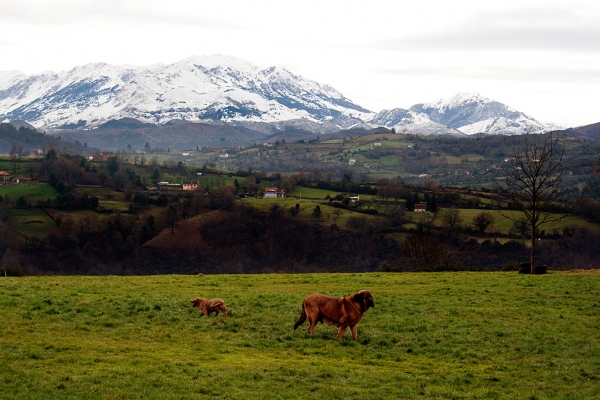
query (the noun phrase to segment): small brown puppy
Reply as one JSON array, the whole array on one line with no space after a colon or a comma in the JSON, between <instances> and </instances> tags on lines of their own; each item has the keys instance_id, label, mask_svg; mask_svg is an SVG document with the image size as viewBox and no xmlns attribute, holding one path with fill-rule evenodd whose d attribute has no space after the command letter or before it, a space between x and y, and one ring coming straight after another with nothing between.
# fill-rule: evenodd
<instances>
[{"instance_id":1,"label":"small brown puppy","mask_svg":"<svg viewBox=\"0 0 600 400\"><path fill-rule=\"evenodd\" d=\"M353 339L357 340L357 333L356 326L362 319L364 313L369 308L374 306L373 298L369 291L362 290L355 294L339 298L335 298L320 294L312 294L306 297L303 301L301 316L294 325L294 331L308 318L309 322L308 333L313 336L315 326L318 322L339 327L338 340L341 340L348 326L350 327Z\"/></svg>"},{"instance_id":2,"label":"small brown puppy","mask_svg":"<svg viewBox=\"0 0 600 400\"><path fill-rule=\"evenodd\" d=\"M224 300L219 298L208 300L201 298L196 298L191 301L194 307L200 309L203 313L204 317L215 311L215 315L217 316L219 315L219 311L223 312L225 318L227 317L227 313L226 306Z\"/></svg>"}]
</instances>

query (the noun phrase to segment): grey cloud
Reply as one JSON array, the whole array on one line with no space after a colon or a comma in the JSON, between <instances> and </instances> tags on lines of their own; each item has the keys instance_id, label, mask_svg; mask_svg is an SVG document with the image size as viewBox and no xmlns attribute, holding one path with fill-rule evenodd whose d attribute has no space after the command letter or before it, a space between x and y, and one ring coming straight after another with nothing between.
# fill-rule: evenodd
<instances>
[{"instance_id":1,"label":"grey cloud","mask_svg":"<svg viewBox=\"0 0 600 400\"><path fill-rule=\"evenodd\" d=\"M508 67L486 66L462 66L458 67L452 66L432 66L430 67L406 67L388 68L390 67L376 69L374 72L381 74L401 75L437 78L470 78L490 80L556 82L575 82L595 84L600 83L600 69L574 69L546 66L542 66L539 68L529 68L521 66Z\"/></svg>"},{"instance_id":2,"label":"grey cloud","mask_svg":"<svg viewBox=\"0 0 600 400\"><path fill-rule=\"evenodd\" d=\"M391 50L415 49L424 50L448 50L453 51L468 50L528 50L573 51L595 52L600 51L600 26L595 18L583 18L574 12L567 9L526 9L501 13L479 15L461 23L448 26L436 32L414 35L410 35L381 41L372 45L377 48Z\"/></svg>"},{"instance_id":3,"label":"grey cloud","mask_svg":"<svg viewBox=\"0 0 600 400\"><path fill-rule=\"evenodd\" d=\"M178 13L163 13L153 10L152 1L138 2L120 0L84 1L70 1L64 0L44 1L34 4L30 2L15 0L3 0L0 21L5 24L22 25L60 26L105 24L138 26L145 25L164 25L187 26L228 29L246 29L244 25L234 24L202 15L202 2L196 2L196 9L178 9L175 5L172 9Z\"/></svg>"},{"instance_id":4,"label":"grey cloud","mask_svg":"<svg viewBox=\"0 0 600 400\"><path fill-rule=\"evenodd\" d=\"M441 34L399 39L382 43L378 46L392 50L396 49L447 50L516 50L585 51L595 52L600 51L600 28L592 27L585 29L519 27L515 28L487 26L470 28L452 32L445 32Z\"/></svg>"}]
</instances>

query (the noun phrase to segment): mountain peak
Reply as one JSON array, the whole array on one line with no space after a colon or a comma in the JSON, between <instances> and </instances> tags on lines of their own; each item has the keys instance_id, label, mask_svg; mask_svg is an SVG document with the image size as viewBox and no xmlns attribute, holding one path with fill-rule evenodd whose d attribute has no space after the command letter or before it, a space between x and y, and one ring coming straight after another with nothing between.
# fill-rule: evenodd
<instances>
[{"instance_id":1,"label":"mountain peak","mask_svg":"<svg viewBox=\"0 0 600 400\"><path fill-rule=\"evenodd\" d=\"M259 69L259 67L243 59L233 56L218 54L219 53L206 56L200 56L194 55L174 64L187 63L202 66L209 69L213 68L226 66L236 70L247 70L251 71Z\"/></svg>"},{"instance_id":2,"label":"mountain peak","mask_svg":"<svg viewBox=\"0 0 600 400\"><path fill-rule=\"evenodd\" d=\"M424 104L416 104L408 110L399 109L382 111L369 122L402 131L429 134L445 134L456 135L482 133L505 134L520 134L544 131L544 125L534 119L503 104L485 97L478 93L466 92L461 92L450 98Z\"/></svg>"},{"instance_id":3,"label":"mountain peak","mask_svg":"<svg viewBox=\"0 0 600 400\"><path fill-rule=\"evenodd\" d=\"M489 103L494 101L483 96L478 93L472 92L461 92L448 99L442 99L435 101L431 103L427 103L423 104L424 107L437 109L438 111L442 113L446 110L461 106L468 103L473 103L484 104Z\"/></svg>"},{"instance_id":4,"label":"mountain peak","mask_svg":"<svg viewBox=\"0 0 600 400\"><path fill-rule=\"evenodd\" d=\"M51 129L96 128L111 120L134 118L144 124L162 124L172 120L196 121L207 120L224 122L279 123L283 121L302 120L323 126L327 124L345 128L364 123L415 133L460 135L480 132L510 134L537 132L543 130L543 125L528 116L494 100L489 99L477 93L461 92L452 97L425 104L417 104L407 109L396 108L376 114L354 103L333 87L310 80L279 67L260 67L240 58L219 54L207 56L193 56L171 64L145 67L117 66L104 63L91 63L57 73L52 72L29 76L14 72L0 74L0 120L24 120L39 128Z\"/></svg>"},{"instance_id":5,"label":"mountain peak","mask_svg":"<svg viewBox=\"0 0 600 400\"><path fill-rule=\"evenodd\" d=\"M112 119L135 118L144 123L160 124L170 120L192 120L207 119L229 121L275 122L302 118L315 122L328 120L345 127L359 122L362 115L373 113L355 104L333 88L304 78L277 67L264 69L237 57L216 54L209 56L194 56L172 64L147 67L116 66L104 63L91 63L58 73L49 73L32 76L18 76L5 74L10 80L0 79L0 119L24 119L38 127L50 129L74 126L97 127Z\"/></svg>"}]
</instances>

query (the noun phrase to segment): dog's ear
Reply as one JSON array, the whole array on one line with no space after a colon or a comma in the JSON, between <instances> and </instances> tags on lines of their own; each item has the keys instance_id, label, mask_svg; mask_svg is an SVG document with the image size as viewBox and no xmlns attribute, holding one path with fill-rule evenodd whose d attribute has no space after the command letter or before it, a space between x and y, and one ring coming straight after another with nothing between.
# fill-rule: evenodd
<instances>
[{"instance_id":1,"label":"dog's ear","mask_svg":"<svg viewBox=\"0 0 600 400\"><path fill-rule=\"evenodd\" d=\"M374 301L372 295L367 291L365 296L366 304L367 308L372 307L370 308L374 308Z\"/></svg>"},{"instance_id":2,"label":"dog's ear","mask_svg":"<svg viewBox=\"0 0 600 400\"><path fill-rule=\"evenodd\" d=\"M365 305L366 305L365 298L365 291L362 290L360 291L354 295L354 298L359 302Z\"/></svg>"},{"instance_id":3,"label":"dog's ear","mask_svg":"<svg viewBox=\"0 0 600 400\"><path fill-rule=\"evenodd\" d=\"M374 307L374 304L372 296L369 291L365 290L361 290L357 295L360 295L363 304L365 309L367 309L371 307Z\"/></svg>"}]
</instances>

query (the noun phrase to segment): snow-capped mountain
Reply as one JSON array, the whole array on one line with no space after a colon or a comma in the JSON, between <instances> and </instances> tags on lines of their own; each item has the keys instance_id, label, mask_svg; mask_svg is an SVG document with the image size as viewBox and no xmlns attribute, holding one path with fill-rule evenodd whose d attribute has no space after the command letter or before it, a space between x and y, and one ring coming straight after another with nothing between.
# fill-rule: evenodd
<instances>
[{"instance_id":1,"label":"snow-capped mountain","mask_svg":"<svg viewBox=\"0 0 600 400\"><path fill-rule=\"evenodd\" d=\"M59 73L50 72L29 76L14 72L0 74L0 120L24 119L39 128L64 128L95 127L111 119L134 118L144 122L160 124L174 119L273 122L303 118L315 122L327 121L343 127L354 124L374 114L355 104L333 88L295 75L284 69L273 67L264 69L238 58L217 55L205 57L193 57L170 65L145 67L116 66L102 63L89 64Z\"/></svg>"},{"instance_id":2,"label":"snow-capped mountain","mask_svg":"<svg viewBox=\"0 0 600 400\"><path fill-rule=\"evenodd\" d=\"M45 130L92 128L100 127L111 121L133 118L143 123L164 124L170 121L203 121L218 125L241 126L250 124L265 134L283 131L292 126L321 134L354 127L371 128L382 127L393 128L398 132L462 136L479 133L496 134L519 134L544 131L544 125L532 118L503 104L472 93L460 93L450 99L424 104L417 104L407 109L384 110L377 114L354 103L332 87L309 80L278 67L262 68L235 57L214 55L189 58L170 65L156 65L148 67L116 66L103 63L89 64L58 73L50 72L30 76L14 71L0 73L0 120L22 120Z\"/></svg>"},{"instance_id":3,"label":"snow-capped mountain","mask_svg":"<svg viewBox=\"0 0 600 400\"><path fill-rule=\"evenodd\" d=\"M417 104L407 109L384 110L375 116L369 123L408 132L428 134L442 134L459 136L479 133L496 134L520 134L545 131L544 125L534 119L503 104L474 93L460 93L450 99L442 100L426 104Z\"/></svg>"}]
</instances>

